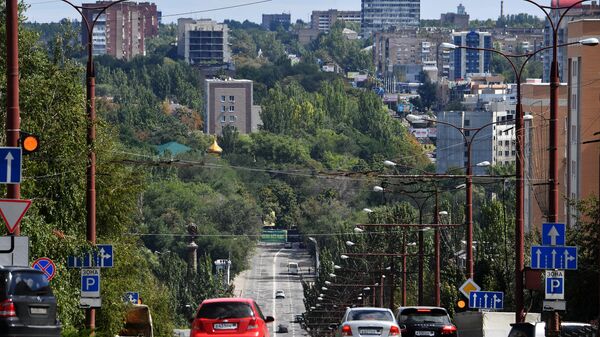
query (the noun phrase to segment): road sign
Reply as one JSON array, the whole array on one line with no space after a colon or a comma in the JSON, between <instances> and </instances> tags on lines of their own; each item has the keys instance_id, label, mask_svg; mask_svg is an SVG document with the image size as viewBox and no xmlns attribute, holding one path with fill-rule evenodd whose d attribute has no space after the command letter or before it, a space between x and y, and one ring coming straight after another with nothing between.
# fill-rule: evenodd
<instances>
[{"instance_id":1,"label":"road sign","mask_svg":"<svg viewBox=\"0 0 600 337\"><path fill-rule=\"evenodd\" d=\"M561 223L543 223L542 228L542 245L547 246L564 246L566 241L566 229L565 224Z\"/></svg>"},{"instance_id":2,"label":"road sign","mask_svg":"<svg viewBox=\"0 0 600 337\"><path fill-rule=\"evenodd\" d=\"M114 256L113 251L113 246L106 244L96 245L96 249L92 252L88 252L82 256L68 256L68 268L89 268L93 267L110 268L114 266L113 259Z\"/></svg>"},{"instance_id":3,"label":"road sign","mask_svg":"<svg viewBox=\"0 0 600 337\"><path fill-rule=\"evenodd\" d=\"M564 299L564 276L565 272L560 270L547 270L545 274L546 274L545 283L545 299L549 299L562 300Z\"/></svg>"},{"instance_id":4,"label":"road sign","mask_svg":"<svg viewBox=\"0 0 600 337\"><path fill-rule=\"evenodd\" d=\"M0 184L17 184L21 182L21 175L22 151L20 147L0 147Z\"/></svg>"},{"instance_id":5,"label":"road sign","mask_svg":"<svg viewBox=\"0 0 600 337\"><path fill-rule=\"evenodd\" d=\"M20 266L29 267L29 238L25 236L4 236L0 238L0 265L5 266Z\"/></svg>"},{"instance_id":6,"label":"road sign","mask_svg":"<svg viewBox=\"0 0 600 337\"><path fill-rule=\"evenodd\" d=\"M42 271L46 276L48 280L52 280L55 275L56 271L56 267L53 261L50 259L46 257L41 257L43 258L39 258L32 263L32 268Z\"/></svg>"},{"instance_id":7,"label":"road sign","mask_svg":"<svg viewBox=\"0 0 600 337\"><path fill-rule=\"evenodd\" d=\"M468 298L470 293L473 291L479 291L482 289L473 281L474 280L470 278L464 282L459 288L459 290L464 296Z\"/></svg>"},{"instance_id":8,"label":"road sign","mask_svg":"<svg viewBox=\"0 0 600 337\"><path fill-rule=\"evenodd\" d=\"M503 309L503 304L504 292L479 291L472 291L469 295L469 307L475 309Z\"/></svg>"},{"instance_id":9,"label":"road sign","mask_svg":"<svg viewBox=\"0 0 600 337\"><path fill-rule=\"evenodd\" d=\"M560 300L544 300L543 303L543 311L565 311L566 309L566 301Z\"/></svg>"},{"instance_id":10,"label":"road sign","mask_svg":"<svg viewBox=\"0 0 600 337\"><path fill-rule=\"evenodd\" d=\"M560 269L577 270L577 247L571 246L531 246L531 269Z\"/></svg>"},{"instance_id":11,"label":"road sign","mask_svg":"<svg viewBox=\"0 0 600 337\"><path fill-rule=\"evenodd\" d=\"M94 251L94 262L96 267L107 268L113 268L113 246L108 244L99 244L96 251Z\"/></svg>"},{"instance_id":12,"label":"road sign","mask_svg":"<svg viewBox=\"0 0 600 337\"><path fill-rule=\"evenodd\" d=\"M13 233L31 204L31 200L7 199L0 199L0 215L3 219L9 232L9 233Z\"/></svg>"},{"instance_id":13,"label":"road sign","mask_svg":"<svg viewBox=\"0 0 600 337\"><path fill-rule=\"evenodd\" d=\"M139 293L137 292L126 292L125 297L125 302L128 302L132 304L138 304L139 302Z\"/></svg>"},{"instance_id":14,"label":"road sign","mask_svg":"<svg viewBox=\"0 0 600 337\"><path fill-rule=\"evenodd\" d=\"M90 297L94 298L96 297L100 297L100 268L85 268L81 270L81 297Z\"/></svg>"}]
</instances>

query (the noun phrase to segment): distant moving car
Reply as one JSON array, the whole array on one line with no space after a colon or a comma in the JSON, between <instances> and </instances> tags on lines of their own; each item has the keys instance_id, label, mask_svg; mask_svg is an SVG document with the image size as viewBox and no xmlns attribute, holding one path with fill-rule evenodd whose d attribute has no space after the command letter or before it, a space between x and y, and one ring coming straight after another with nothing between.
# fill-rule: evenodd
<instances>
[{"instance_id":1,"label":"distant moving car","mask_svg":"<svg viewBox=\"0 0 600 337\"><path fill-rule=\"evenodd\" d=\"M294 323L300 323L304 322L304 316L300 314L299 315L295 315L294 318Z\"/></svg>"},{"instance_id":2,"label":"distant moving car","mask_svg":"<svg viewBox=\"0 0 600 337\"><path fill-rule=\"evenodd\" d=\"M398 309L396 318L402 331L402 337L457 337L457 328L452 322L445 308L439 307L414 306L412 307L402 307Z\"/></svg>"},{"instance_id":3,"label":"distant moving car","mask_svg":"<svg viewBox=\"0 0 600 337\"><path fill-rule=\"evenodd\" d=\"M293 275L297 275L299 272L299 268L298 263L294 262L289 262L288 265L288 273Z\"/></svg>"},{"instance_id":4,"label":"distant moving car","mask_svg":"<svg viewBox=\"0 0 600 337\"><path fill-rule=\"evenodd\" d=\"M545 322L537 322L535 323L517 323L511 324L512 327L509 333L508 337L545 337ZM588 323L566 322L561 322L561 328L560 337L595 337L597 328Z\"/></svg>"},{"instance_id":5,"label":"distant moving car","mask_svg":"<svg viewBox=\"0 0 600 337\"><path fill-rule=\"evenodd\" d=\"M347 308L340 325L336 327L335 337L355 336L353 337L369 336L390 337L395 336L400 337L400 329L391 310L385 308L365 307Z\"/></svg>"},{"instance_id":6,"label":"distant moving car","mask_svg":"<svg viewBox=\"0 0 600 337\"><path fill-rule=\"evenodd\" d=\"M285 296L285 292L282 290L277 290L275 294L275 298L278 299L283 299L287 296Z\"/></svg>"},{"instance_id":7,"label":"distant moving car","mask_svg":"<svg viewBox=\"0 0 600 337\"><path fill-rule=\"evenodd\" d=\"M287 326L283 324L279 324L278 327L278 331L276 332L281 333L288 333L288 328Z\"/></svg>"},{"instance_id":8,"label":"distant moving car","mask_svg":"<svg viewBox=\"0 0 600 337\"><path fill-rule=\"evenodd\" d=\"M245 298L218 298L203 301L200 305L195 315L191 320L192 324L190 333L190 337L205 337L211 335L215 335L249 337L270 337L266 323L274 322L274 318L270 316L264 316L259 306L253 299Z\"/></svg>"},{"instance_id":9,"label":"distant moving car","mask_svg":"<svg viewBox=\"0 0 600 337\"><path fill-rule=\"evenodd\" d=\"M293 248L293 244L291 242L287 242L284 244L284 248L289 249Z\"/></svg>"},{"instance_id":10,"label":"distant moving car","mask_svg":"<svg viewBox=\"0 0 600 337\"><path fill-rule=\"evenodd\" d=\"M56 299L51 290L47 277L40 271L26 267L0 267L0 336L61 336L61 327L57 317L57 306Z\"/></svg>"}]
</instances>

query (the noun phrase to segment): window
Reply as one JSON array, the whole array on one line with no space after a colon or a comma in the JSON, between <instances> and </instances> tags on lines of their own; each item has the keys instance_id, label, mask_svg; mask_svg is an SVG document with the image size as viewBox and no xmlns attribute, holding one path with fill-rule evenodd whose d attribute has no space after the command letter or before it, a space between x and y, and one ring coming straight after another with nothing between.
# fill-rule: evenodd
<instances>
[{"instance_id":1,"label":"window","mask_svg":"<svg viewBox=\"0 0 600 337\"><path fill-rule=\"evenodd\" d=\"M223 94L221 97L221 102L225 102L225 97Z\"/></svg>"},{"instance_id":2,"label":"window","mask_svg":"<svg viewBox=\"0 0 600 337\"><path fill-rule=\"evenodd\" d=\"M253 317L254 315L251 307L248 303L238 302L217 302L213 303L207 303L202 305L199 310L196 317L199 318L216 319L219 317L225 316L229 318L238 318Z\"/></svg>"},{"instance_id":3,"label":"window","mask_svg":"<svg viewBox=\"0 0 600 337\"><path fill-rule=\"evenodd\" d=\"M22 271L24 272L15 272L12 274L11 283L9 287L9 293L18 296L44 296L53 294L52 293L47 279L42 273Z\"/></svg>"},{"instance_id":4,"label":"window","mask_svg":"<svg viewBox=\"0 0 600 337\"><path fill-rule=\"evenodd\" d=\"M512 156L515 156L516 155L516 151L514 150L512 150L511 153Z\"/></svg>"},{"instance_id":5,"label":"window","mask_svg":"<svg viewBox=\"0 0 600 337\"><path fill-rule=\"evenodd\" d=\"M225 123L226 119L226 117L225 116L221 116L221 121L220 119L221 123Z\"/></svg>"},{"instance_id":6,"label":"window","mask_svg":"<svg viewBox=\"0 0 600 337\"><path fill-rule=\"evenodd\" d=\"M464 122L464 126L470 126L470 120L465 120Z\"/></svg>"},{"instance_id":7,"label":"window","mask_svg":"<svg viewBox=\"0 0 600 337\"><path fill-rule=\"evenodd\" d=\"M229 102L235 102L235 97L232 95L230 95L229 98Z\"/></svg>"},{"instance_id":8,"label":"window","mask_svg":"<svg viewBox=\"0 0 600 337\"><path fill-rule=\"evenodd\" d=\"M229 121L231 122L235 122L236 120L236 116L229 116Z\"/></svg>"},{"instance_id":9,"label":"window","mask_svg":"<svg viewBox=\"0 0 600 337\"><path fill-rule=\"evenodd\" d=\"M469 135L470 137L470 130L465 130L464 133L464 135L468 137Z\"/></svg>"},{"instance_id":10,"label":"window","mask_svg":"<svg viewBox=\"0 0 600 337\"><path fill-rule=\"evenodd\" d=\"M502 146L502 141L498 141L498 146Z\"/></svg>"},{"instance_id":11,"label":"window","mask_svg":"<svg viewBox=\"0 0 600 337\"><path fill-rule=\"evenodd\" d=\"M226 111L226 107L224 106L225 105L221 106L221 112L225 112Z\"/></svg>"},{"instance_id":12,"label":"window","mask_svg":"<svg viewBox=\"0 0 600 337\"><path fill-rule=\"evenodd\" d=\"M505 156L509 156L509 151L505 151L504 154L505 152Z\"/></svg>"},{"instance_id":13,"label":"window","mask_svg":"<svg viewBox=\"0 0 600 337\"><path fill-rule=\"evenodd\" d=\"M229 112L234 112L235 110L235 106L231 105L229 107Z\"/></svg>"},{"instance_id":14,"label":"window","mask_svg":"<svg viewBox=\"0 0 600 337\"><path fill-rule=\"evenodd\" d=\"M572 95L571 102L571 108L573 109L577 109L577 96L574 92Z\"/></svg>"},{"instance_id":15,"label":"window","mask_svg":"<svg viewBox=\"0 0 600 337\"><path fill-rule=\"evenodd\" d=\"M507 139L505 142L504 140L504 145L507 146L509 146L509 142Z\"/></svg>"}]
</instances>

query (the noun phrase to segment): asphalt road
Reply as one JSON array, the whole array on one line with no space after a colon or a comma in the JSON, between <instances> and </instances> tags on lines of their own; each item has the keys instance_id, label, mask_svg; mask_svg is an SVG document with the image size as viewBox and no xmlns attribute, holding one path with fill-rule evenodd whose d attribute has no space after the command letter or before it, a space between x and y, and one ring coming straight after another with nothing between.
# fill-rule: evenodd
<instances>
[{"instance_id":1,"label":"asphalt road","mask_svg":"<svg viewBox=\"0 0 600 337\"><path fill-rule=\"evenodd\" d=\"M263 244L258 246L250 261L250 269L238 275L234 281L236 296L253 298L260 306L265 316L275 316L275 322L269 324L270 333L272 337L293 337L308 336L298 323L293 323L294 316L304 312L303 291L301 283L302 277L308 276L308 269L311 264L310 255L304 250L296 247L289 249L284 248L283 244ZM288 274L288 262L296 262L300 267L300 275L295 275ZM278 333L276 327L281 324L288 326L288 333ZM285 299L275 299L276 290L283 290L286 295Z\"/></svg>"}]
</instances>

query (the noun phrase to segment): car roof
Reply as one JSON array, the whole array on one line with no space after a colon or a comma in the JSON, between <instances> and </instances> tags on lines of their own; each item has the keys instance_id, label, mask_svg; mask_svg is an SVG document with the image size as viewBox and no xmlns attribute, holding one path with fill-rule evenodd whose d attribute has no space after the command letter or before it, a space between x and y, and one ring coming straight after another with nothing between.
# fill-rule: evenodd
<instances>
[{"instance_id":1,"label":"car roof","mask_svg":"<svg viewBox=\"0 0 600 337\"><path fill-rule=\"evenodd\" d=\"M399 307L398 310L411 309L439 309L447 311L446 309L442 307L430 306L406 306L404 307Z\"/></svg>"},{"instance_id":2,"label":"car roof","mask_svg":"<svg viewBox=\"0 0 600 337\"><path fill-rule=\"evenodd\" d=\"M385 311L389 311L391 310L387 308L375 307L353 307L346 309L349 311L367 310Z\"/></svg>"},{"instance_id":3,"label":"car roof","mask_svg":"<svg viewBox=\"0 0 600 337\"><path fill-rule=\"evenodd\" d=\"M212 299L207 299L202 302L203 304L208 303L231 302L235 302L252 303L254 302L254 300L250 298L214 298Z\"/></svg>"},{"instance_id":4,"label":"car roof","mask_svg":"<svg viewBox=\"0 0 600 337\"><path fill-rule=\"evenodd\" d=\"M39 273L43 273L42 272L36 269L31 268L26 266L6 266L0 265L0 271L31 271Z\"/></svg>"}]
</instances>

